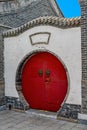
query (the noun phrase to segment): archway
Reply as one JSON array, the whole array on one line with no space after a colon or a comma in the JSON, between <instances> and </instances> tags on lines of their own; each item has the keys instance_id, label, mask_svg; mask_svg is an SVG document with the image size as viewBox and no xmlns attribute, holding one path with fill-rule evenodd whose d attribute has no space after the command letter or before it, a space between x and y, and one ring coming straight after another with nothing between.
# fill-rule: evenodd
<instances>
[{"instance_id":1,"label":"archway","mask_svg":"<svg viewBox=\"0 0 87 130\"><path fill-rule=\"evenodd\" d=\"M22 64L23 67L21 73L22 92L30 107L31 108L43 110L53 111L57 111L61 108L61 104L62 104L66 96L68 89L68 83L67 74L65 69L63 65L58 58L53 55L53 54L46 52L38 52L34 53L29 57L28 58L24 64L24 65Z\"/></svg>"}]
</instances>

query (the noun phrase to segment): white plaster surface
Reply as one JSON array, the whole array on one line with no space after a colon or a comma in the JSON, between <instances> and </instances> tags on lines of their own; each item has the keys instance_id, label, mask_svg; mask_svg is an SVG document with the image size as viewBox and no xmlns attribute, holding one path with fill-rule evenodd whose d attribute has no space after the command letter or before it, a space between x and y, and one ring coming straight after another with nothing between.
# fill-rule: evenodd
<instances>
[{"instance_id":1,"label":"white plaster surface","mask_svg":"<svg viewBox=\"0 0 87 130\"><path fill-rule=\"evenodd\" d=\"M44 43L48 44L49 36L51 34L42 33L44 34L36 34L32 36L31 35L32 44L34 45L36 43ZM44 37L44 38L43 39L43 37Z\"/></svg>"},{"instance_id":2,"label":"white plaster surface","mask_svg":"<svg viewBox=\"0 0 87 130\"><path fill-rule=\"evenodd\" d=\"M64 29L57 28L52 26L47 26L43 25L45 26L38 26L30 29L26 31L18 36L5 38L4 41L4 49L5 67L4 71L5 73L4 78L5 76L5 95L7 96L18 97L18 95L16 89L15 82L16 72L19 64L25 56L33 51L39 50L43 49L42 50L46 49L58 56L66 67L68 71L69 86L69 90L68 95L66 102L72 104L76 104L80 105L81 103L81 32L80 27ZM39 33L40 32L47 32L51 33L49 44L37 44L32 46L30 41L29 36L35 33ZM44 40L44 36L43 34L43 38Z\"/></svg>"}]
</instances>

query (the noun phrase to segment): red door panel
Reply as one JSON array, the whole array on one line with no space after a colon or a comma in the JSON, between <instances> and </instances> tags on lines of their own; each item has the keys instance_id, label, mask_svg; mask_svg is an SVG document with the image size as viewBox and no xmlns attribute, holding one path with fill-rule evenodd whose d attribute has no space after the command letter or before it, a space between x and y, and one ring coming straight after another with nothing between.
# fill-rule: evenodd
<instances>
[{"instance_id":1,"label":"red door panel","mask_svg":"<svg viewBox=\"0 0 87 130\"><path fill-rule=\"evenodd\" d=\"M23 94L25 98L29 104L31 108L38 109L46 110L51 111L58 111L61 106L62 103L66 95L68 87L67 87L68 85L66 72L63 66L59 60L53 55L47 52L40 52L30 57L30 58L26 63L24 66L22 74L22 86Z\"/></svg>"},{"instance_id":2,"label":"red door panel","mask_svg":"<svg viewBox=\"0 0 87 130\"><path fill-rule=\"evenodd\" d=\"M43 92L44 88L43 75L39 76L38 73L39 69L42 68L41 62L41 58L38 62L37 59L36 57L35 59L35 55L33 59L33 57L31 58L30 59L25 65L23 70L22 77L22 83L23 93L25 97L31 108L39 108L37 109L41 108L41 110L44 106L43 107L44 103L43 105L44 99L44 90ZM35 65L36 63L36 67Z\"/></svg>"}]
</instances>

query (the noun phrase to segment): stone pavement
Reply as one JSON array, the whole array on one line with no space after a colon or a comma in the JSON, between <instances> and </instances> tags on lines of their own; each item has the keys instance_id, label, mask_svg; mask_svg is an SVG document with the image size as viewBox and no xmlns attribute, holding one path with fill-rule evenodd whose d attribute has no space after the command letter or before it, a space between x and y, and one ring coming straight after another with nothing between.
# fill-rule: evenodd
<instances>
[{"instance_id":1,"label":"stone pavement","mask_svg":"<svg viewBox=\"0 0 87 130\"><path fill-rule=\"evenodd\" d=\"M51 118L44 117L40 116L37 116L35 115L22 112L15 111L3 110L5 111L1 111L0 114L0 130L87 130L87 125L80 124L76 123L69 122L67 121L59 120Z\"/></svg>"}]
</instances>

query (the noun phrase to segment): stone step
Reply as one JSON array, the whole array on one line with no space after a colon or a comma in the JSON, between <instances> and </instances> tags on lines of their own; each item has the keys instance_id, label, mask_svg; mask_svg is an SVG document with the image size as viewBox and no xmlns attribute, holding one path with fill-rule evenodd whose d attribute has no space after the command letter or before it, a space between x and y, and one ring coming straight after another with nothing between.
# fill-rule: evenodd
<instances>
[{"instance_id":1,"label":"stone step","mask_svg":"<svg viewBox=\"0 0 87 130\"><path fill-rule=\"evenodd\" d=\"M57 119L57 113L55 112L51 112L42 110L30 109L24 112L26 112L26 113L32 116L32 115L40 117L44 117L48 118Z\"/></svg>"}]
</instances>

